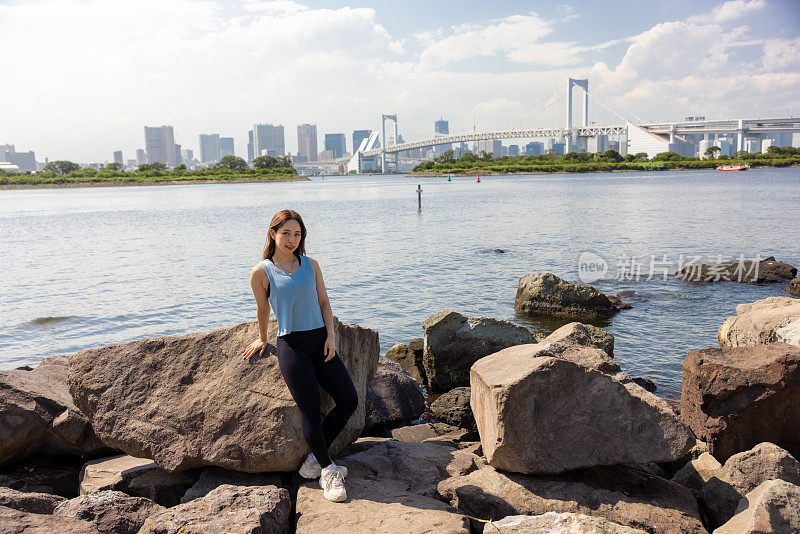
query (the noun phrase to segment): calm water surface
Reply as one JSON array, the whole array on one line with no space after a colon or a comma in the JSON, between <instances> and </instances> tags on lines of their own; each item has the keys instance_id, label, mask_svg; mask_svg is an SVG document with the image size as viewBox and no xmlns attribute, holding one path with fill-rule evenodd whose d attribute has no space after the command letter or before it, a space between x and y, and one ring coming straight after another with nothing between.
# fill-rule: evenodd
<instances>
[{"instance_id":1,"label":"calm water surface","mask_svg":"<svg viewBox=\"0 0 800 534\"><path fill-rule=\"evenodd\" d=\"M755 169L743 174L708 171L483 177L479 185L472 178L328 177L305 182L258 184L225 184L0 191L0 370L39 362L43 357L147 337L202 331L255 319L255 306L248 280L250 268L260 260L269 219L277 210L289 207L301 213L308 228L307 253L320 262L336 316L380 331L381 349L422 335L421 320L442 309L452 309L469 316L489 316L513 321L547 333L564 323L518 316L512 308L519 278L528 273L550 272L578 282L578 258L585 250L601 255L610 267L605 278L592 284L608 294L631 289L647 298L602 324L616 336L615 358L629 374L652 378L665 398L679 395L682 361L688 351L717 345L716 330L737 304L784 293L785 284L694 284L664 277L662 267L647 281L651 256L677 266L679 259L699 255L705 260L775 256L779 260L800 265L796 224L800 206L800 168L788 169ZM640 280L617 279L632 255L643 266ZM423 210L417 211L416 184L423 184Z\"/></svg>"}]
</instances>

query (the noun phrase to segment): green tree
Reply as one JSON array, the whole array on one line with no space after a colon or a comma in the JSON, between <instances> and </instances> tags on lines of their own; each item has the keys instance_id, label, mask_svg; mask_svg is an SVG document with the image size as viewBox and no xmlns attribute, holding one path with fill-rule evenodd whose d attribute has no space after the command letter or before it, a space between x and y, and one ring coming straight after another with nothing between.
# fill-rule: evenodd
<instances>
[{"instance_id":1,"label":"green tree","mask_svg":"<svg viewBox=\"0 0 800 534\"><path fill-rule=\"evenodd\" d=\"M159 162L155 162L150 164L150 170L160 171L168 169L165 163Z\"/></svg>"},{"instance_id":2,"label":"green tree","mask_svg":"<svg viewBox=\"0 0 800 534\"><path fill-rule=\"evenodd\" d=\"M268 169L273 168L278 166L278 160L274 157L267 155L263 156L259 156L253 160L253 167L259 169Z\"/></svg>"},{"instance_id":3,"label":"green tree","mask_svg":"<svg viewBox=\"0 0 800 534\"><path fill-rule=\"evenodd\" d=\"M474 153L470 152L465 152L459 157L457 161L459 162L468 163L472 163L477 162L478 158Z\"/></svg>"},{"instance_id":4,"label":"green tree","mask_svg":"<svg viewBox=\"0 0 800 534\"><path fill-rule=\"evenodd\" d=\"M479 155L479 159L483 161L492 161L493 159L493 154L492 152L480 151Z\"/></svg>"},{"instance_id":5,"label":"green tree","mask_svg":"<svg viewBox=\"0 0 800 534\"><path fill-rule=\"evenodd\" d=\"M651 161L672 161L684 159L681 155L673 151L668 151L660 153L653 157Z\"/></svg>"},{"instance_id":6,"label":"green tree","mask_svg":"<svg viewBox=\"0 0 800 534\"><path fill-rule=\"evenodd\" d=\"M720 147L714 146L710 146L705 150L704 155L712 159L716 159L716 154L721 151Z\"/></svg>"},{"instance_id":7,"label":"green tree","mask_svg":"<svg viewBox=\"0 0 800 534\"><path fill-rule=\"evenodd\" d=\"M116 172L121 170L122 168L122 164L118 162L113 162L106 165L105 165L104 169L107 170L114 171Z\"/></svg>"},{"instance_id":8,"label":"green tree","mask_svg":"<svg viewBox=\"0 0 800 534\"><path fill-rule=\"evenodd\" d=\"M649 157L647 153L641 152L640 153L636 153L634 156L634 160L639 161L648 161Z\"/></svg>"},{"instance_id":9,"label":"green tree","mask_svg":"<svg viewBox=\"0 0 800 534\"><path fill-rule=\"evenodd\" d=\"M617 162L622 162L623 158L618 151L613 149L610 149L603 152L601 156L604 161Z\"/></svg>"},{"instance_id":10,"label":"green tree","mask_svg":"<svg viewBox=\"0 0 800 534\"><path fill-rule=\"evenodd\" d=\"M77 164L70 161L62 160L49 162L46 166L45 164L44 170L54 172L61 175L65 175L75 171L80 170L81 166Z\"/></svg>"},{"instance_id":11,"label":"green tree","mask_svg":"<svg viewBox=\"0 0 800 534\"><path fill-rule=\"evenodd\" d=\"M139 164L137 167L137 172L146 172L152 169L151 165L146 163L142 163L144 164Z\"/></svg>"},{"instance_id":12,"label":"green tree","mask_svg":"<svg viewBox=\"0 0 800 534\"><path fill-rule=\"evenodd\" d=\"M232 155L225 155L215 166L220 169L225 169L233 171L243 171L249 168L246 162L243 158Z\"/></svg>"},{"instance_id":13,"label":"green tree","mask_svg":"<svg viewBox=\"0 0 800 534\"><path fill-rule=\"evenodd\" d=\"M435 162L441 164L454 163L455 159L453 156L455 152L451 149L446 150L440 155L434 159Z\"/></svg>"},{"instance_id":14,"label":"green tree","mask_svg":"<svg viewBox=\"0 0 800 534\"><path fill-rule=\"evenodd\" d=\"M178 164L174 169L174 171L180 172L184 172L188 169L187 168L185 164Z\"/></svg>"}]
</instances>

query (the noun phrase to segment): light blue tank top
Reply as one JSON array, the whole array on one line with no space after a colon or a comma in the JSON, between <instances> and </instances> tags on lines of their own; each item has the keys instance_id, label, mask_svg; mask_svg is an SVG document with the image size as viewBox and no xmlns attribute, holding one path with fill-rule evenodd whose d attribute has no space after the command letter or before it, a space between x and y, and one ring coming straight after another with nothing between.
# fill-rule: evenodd
<instances>
[{"instance_id":1,"label":"light blue tank top","mask_svg":"<svg viewBox=\"0 0 800 534\"><path fill-rule=\"evenodd\" d=\"M264 260L261 263L269 279L269 295L268 299L278 321L278 336L282 336L294 331L311 330L325 326L318 300L314 270L308 257L304 255L297 257L300 261L300 266L298 270L290 275L277 267L270 259Z\"/></svg>"}]
</instances>

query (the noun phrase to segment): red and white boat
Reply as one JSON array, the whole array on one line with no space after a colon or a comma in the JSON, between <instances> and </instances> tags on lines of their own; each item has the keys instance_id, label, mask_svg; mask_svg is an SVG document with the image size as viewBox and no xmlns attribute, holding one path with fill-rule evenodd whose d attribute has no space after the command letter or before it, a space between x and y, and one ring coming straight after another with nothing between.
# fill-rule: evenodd
<instances>
[{"instance_id":1,"label":"red and white boat","mask_svg":"<svg viewBox=\"0 0 800 534\"><path fill-rule=\"evenodd\" d=\"M737 164L735 165L721 165L716 168L717 171L747 171L750 167L746 164Z\"/></svg>"}]
</instances>

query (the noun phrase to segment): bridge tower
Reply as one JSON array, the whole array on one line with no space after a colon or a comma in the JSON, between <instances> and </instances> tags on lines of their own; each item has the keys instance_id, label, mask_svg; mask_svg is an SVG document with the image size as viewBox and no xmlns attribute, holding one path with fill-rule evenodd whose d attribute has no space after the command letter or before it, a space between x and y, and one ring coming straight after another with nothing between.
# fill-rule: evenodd
<instances>
[{"instance_id":1,"label":"bridge tower","mask_svg":"<svg viewBox=\"0 0 800 534\"><path fill-rule=\"evenodd\" d=\"M565 141L565 154L573 148L580 145L577 138L573 133L573 87L577 87L583 89L582 123L581 124L582 127L588 127L588 79L578 79L568 78L566 120L566 127L567 133Z\"/></svg>"},{"instance_id":2,"label":"bridge tower","mask_svg":"<svg viewBox=\"0 0 800 534\"><path fill-rule=\"evenodd\" d=\"M398 134L397 115L382 114L381 117L381 161L381 169L383 173L387 173L386 160L386 149L387 145L386 128L385 124L386 120L391 120L394 124L394 144L398 144ZM395 153L395 164L397 169L399 154Z\"/></svg>"}]
</instances>

